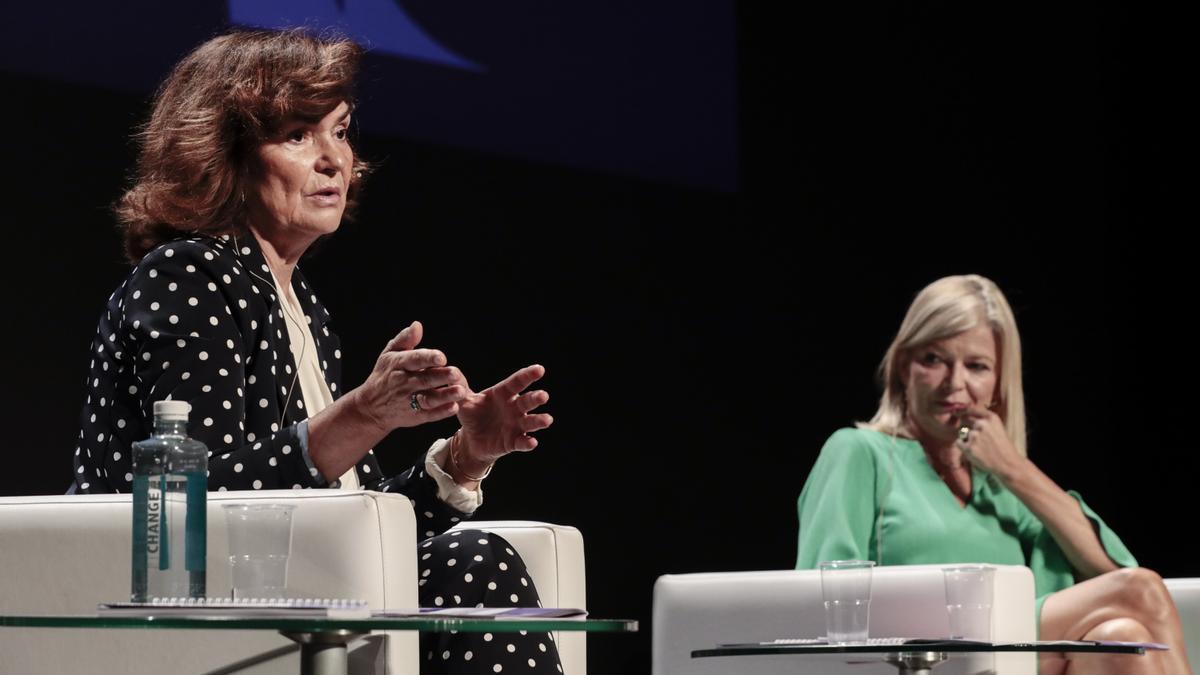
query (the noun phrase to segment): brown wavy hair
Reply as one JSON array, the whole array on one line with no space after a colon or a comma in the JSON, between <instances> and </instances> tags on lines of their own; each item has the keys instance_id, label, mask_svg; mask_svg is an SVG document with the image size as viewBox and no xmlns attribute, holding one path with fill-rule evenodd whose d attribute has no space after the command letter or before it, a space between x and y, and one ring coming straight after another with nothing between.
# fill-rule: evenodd
<instances>
[{"instance_id":1,"label":"brown wavy hair","mask_svg":"<svg viewBox=\"0 0 1200 675\"><path fill-rule=\"evenodd\" d=\"M238 231L246 213L243 186L252 150L288 119L319 120L344 101L353 106L353 94L362 48L351 40L339 37L320 37L299 29L280 31L235 31L207 40L177 64L155 94L151 115L134 137L140 147L132 186L114 206L122 229L126 256L136 264L146 253L162 243L191 233L222 234ZM347 216L353 211L368 165L356 156L347 193Z\"/></svg>"}]
</instances>

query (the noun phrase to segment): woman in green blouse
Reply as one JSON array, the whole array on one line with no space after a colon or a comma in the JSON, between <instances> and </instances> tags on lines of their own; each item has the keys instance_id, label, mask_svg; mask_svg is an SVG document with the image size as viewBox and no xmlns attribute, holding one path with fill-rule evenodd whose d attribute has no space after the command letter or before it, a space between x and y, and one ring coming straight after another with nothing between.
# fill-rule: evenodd
<instances>
[{"instance_id":1,"label":"woman in green blouse","mask_svg":"<svg viewBox=\"0 0 1200 675\"><path fill-rule=\"evenodd\" d=\"M1085 639L1166 642L1171 650L1140 657L1087 657L1043 662L1041 673L1190 673L1178 614L1160 576L1138 566L1131 553L1077 493L1063 490L1027 458L1019 337L1012 311L994 282L970 274L936 280L917 295L881 365L885 386L879 409L868 423L837 431L825 444L800 496L798 568L813 568L821 560L868 559L883 565L974 562L1027 565L1034 573L1041 639Z\"/></svg>"}]
</instances>

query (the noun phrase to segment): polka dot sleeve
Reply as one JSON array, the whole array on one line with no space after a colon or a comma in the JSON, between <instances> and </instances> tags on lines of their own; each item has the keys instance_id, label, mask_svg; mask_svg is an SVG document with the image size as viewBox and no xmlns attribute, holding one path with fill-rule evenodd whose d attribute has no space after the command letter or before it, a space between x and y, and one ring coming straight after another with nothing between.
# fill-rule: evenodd
<instances>
[{"instance_id":1,"label":"polka dot sleeve","mask_svg":"<svg viewBox=\"0 0 1200 675\"><path fill-rule=\"evenodd\" d=\"M86 401L82 411L75 455L75 486L80 493L128 492L132 485L130 445L151 435L153 401L169 398L191 402L188 433L209 446L209 490L328 487L325 481L305 459L300 423L308 419L277 291L254 239L196 237L165 244L146 256L108 302L91 349ZM425 470L425 452L400 476L384 476L372 450L367 452L355 467L361 485L367 489L403 493L413 501L418 523L418 539L434 535L468 517L439 499L437 483ZM340 397L341 352L338 336L329 329L329 316L297 267L292 283L315 341L322 373L335 399Z\"/></svg>"},{"instance_id":2,"label":"polka dot sleeve","mask_svg":"<svg viewBox=\"0 0 1200 675\"><path fill-rule=\"evenodd\" d=\"M169 243L148 254L110 301L98 334L88 402L84 412L81 451L77 453L76 483L81 492L129 489L129 444L150 435L153 401L171 398L190 402L189 434L209 446L210 490L315 487L320 483L302 460L296 426L280 413L289 395L289 377L278 378L283 385L276 390L279 352L274 318L269 308L274 290L268 281L265 289L238 263L229 246L213 245L205 239Z\"/></svg>"},{"instance_id":3,"label":"polka dot sleeve","mask_svg":"<svg viewBox=\"0 0 1200 675\"><path fill-rule=\"evenodd\" d=\"M471 515L462 512L437 497L438 486L434 478L430 476L425 467L425 453L417 464L400 474L375 484L370 488L383 492L398 492L408 495L413 504L417 522L417 542L440 534L462 520L468 519Z\"/></svg>"}]
</instances>

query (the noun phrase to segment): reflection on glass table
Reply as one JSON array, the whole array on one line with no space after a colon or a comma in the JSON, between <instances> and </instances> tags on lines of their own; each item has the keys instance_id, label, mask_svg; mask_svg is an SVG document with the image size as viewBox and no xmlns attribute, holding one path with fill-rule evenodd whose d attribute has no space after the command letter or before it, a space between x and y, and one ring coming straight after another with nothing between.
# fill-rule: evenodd
<instances>
[{"instance_id":1,"label":"reflection on glass table","mask_svg":"<svg viewBox=\"0 0 1200 675\"><path fill-rule=\"evenodd\" d=\"M301 673L305 675L344 675L347 671L347 643L378 630L434 632L472 632L513 633L521 631L553 631L599 633L630 633L638 631L637 622L632 620L491 618L477 619L450 617L380 617L360 618L249 616L232 613L228 615L185 616L145 616L52 615L0 616L0 627L137 629L262 630L276 631L301 645Z\"/></svg>"},{"instance_id":2,"label":"reflection on glass table","mask_svg":"<svg viewBox=\"0 0 1200 675\"><path fill-rule=\"evenodd\" d=\"M777 656L786 655L838 659L844 662L863 661L866 657L884 661L896 667L901 675L929 675L935 667L946 661L952 654L975 653L1075 653L1140 655L1149 650L1167 649L1165 645L1153 643L1104 642L1090 641L1044 641L1009 643L998 643L961 640L883 638L869 640L864 644L828 644L823 639L807 640L780 640L772 642L727 644L712 649L696 650L691 653L692 658L744 656Z\"/></svg>"}]
</instances>

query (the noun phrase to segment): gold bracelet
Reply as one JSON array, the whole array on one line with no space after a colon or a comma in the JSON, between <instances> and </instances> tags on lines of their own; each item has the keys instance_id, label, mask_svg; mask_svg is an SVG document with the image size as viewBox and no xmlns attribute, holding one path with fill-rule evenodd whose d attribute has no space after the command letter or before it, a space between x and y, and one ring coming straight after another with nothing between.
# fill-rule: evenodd
<instances>
[{"instance_id":1,"label":"gold bracelet","mask_svg":"<svg viewBox=\"0 0 1200 675\"><path fill-rule=\"evenodd\" d=\"M456 453L457 444L451 444L450 453L451 461L456 471L462 476L473 481L481 481L489 475L493 468L495 463L490 463L481 476L476 477L469 474L462 470L457 459L457 451Z\"/></svg>"}]
</instances>

